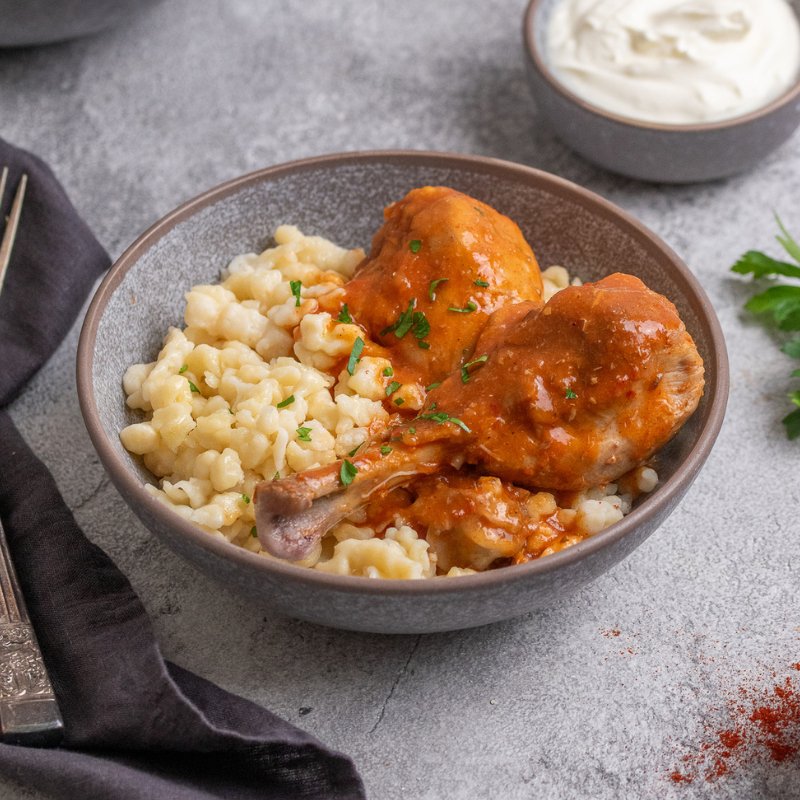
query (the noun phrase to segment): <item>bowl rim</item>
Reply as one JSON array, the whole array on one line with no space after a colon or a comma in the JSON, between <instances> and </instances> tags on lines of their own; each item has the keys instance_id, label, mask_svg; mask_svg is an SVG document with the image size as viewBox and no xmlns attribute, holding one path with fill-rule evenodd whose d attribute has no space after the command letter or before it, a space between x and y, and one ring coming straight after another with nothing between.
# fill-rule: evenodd
<instances>
[{"instance_id":1,"label":"bowl rim","mask_svg":"<svg viewBox=\"0 0 800 800\"><path fill-rule=\"evenodd\" d=\"M297 584L348 593L396 596L449 593L499 587L565 568L627 536L665 507L671 508L691 484L710 453L723 421L728 397L729 371L727 354L721 327L715 312L699 281L672 249L642 223L606 199L570 181L532 167L488 157L419 150L374 150L331 154L296 160L251 172L218 185L185 202L146 229L116 260L95 292L82 325L77 352L77 388L80 407L91 440L106 470L128 503L141 503L154 518L199 548L236 565ZM511 567L462 576L455 580L366 579L362 577L334 575L261 556L209 533L181 517L148 492L116 450L101 421L94 396L93 381L94 354L97 331L110 297L139 258L177 225L195 213L253 185L320 168L374 163L428 166L517 179L569 199L622 226L646 250L666 256L710 336L710 353L715 365L705 391L713 391L697 441L673 475L619 522L575 545L547 557Z\"/></svg>"},{"instance_id":2,"label":"bowl rim","mask_svg":"<svg viewBox=\"0 0 800 800\"><path fill-rule=\"evenodd\" d=\"M698 123L668 124L635 119L611 112L580 97L565 86L550 69L537 44L534 32L538 21L537 16L546 0L529 0L526 10L523 16L522 30L526 53L530 61L538 72L551 88L564 98L586 111L609 121L644 131L667 133L714 133L739 127L766 117L800 98L800 72L795 81L787 90L767 104L745 114L710 122ZM800 24L800 15L794 5L790 4Z\"/></svg>"}]
</instances>

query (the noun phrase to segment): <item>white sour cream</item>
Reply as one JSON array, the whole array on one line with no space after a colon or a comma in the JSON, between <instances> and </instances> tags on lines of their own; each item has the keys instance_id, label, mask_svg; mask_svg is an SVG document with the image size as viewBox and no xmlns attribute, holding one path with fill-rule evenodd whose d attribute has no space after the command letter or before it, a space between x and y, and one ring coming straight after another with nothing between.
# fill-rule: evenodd
<instances>
[{"instance_id":1,"label":"white sour cream","mask_svg":"<svg viewBox=\"0 0 800 800\"><path fill-rule=\"evenodd\" d=\"M660 124L691 124L734 118L762 107L788 90L800 74L800 23L786 0L563 0L555 5L547 32L547 62L556 77L566 88L591 104L621 116Z\"/></svg>"}]
</instances>

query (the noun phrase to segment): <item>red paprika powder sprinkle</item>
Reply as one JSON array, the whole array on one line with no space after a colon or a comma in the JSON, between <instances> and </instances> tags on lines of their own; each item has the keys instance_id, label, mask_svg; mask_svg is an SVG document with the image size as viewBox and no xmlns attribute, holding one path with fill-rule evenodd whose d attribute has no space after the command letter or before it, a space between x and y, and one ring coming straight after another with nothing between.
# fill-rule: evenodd
<instances>
[{"instance_id":1,"label":"red paprika powder sprinkle","mask_svg":"<svg viewBox=\"0 0 800 800\"><path fill-rule=\"evenodd\" d=\"M742 743L743 739L741 732L734 730L726 730L719 733L719 738L724 747L730 750L734 750Z\"/></svg>"},{"instance_id":2,"label":"red paprika powder sprinkle","mask_svg":"<svg viewBox=\"0 0 800 800\"><path fill-rule=\"evenodd\" d=\"M767 688L754 683L738 686L734 696L726 703L731 724L717 729L707 726L705 736L694 752L682 756L683 767L670 772L667 777L676 784L691 783L699 778L712 783L736 768L757 762L782 763L800 753L800 691L795 686L791 678L787 677L784 681ZM800 671L800 662L791 665L792 669Z\"/></svg>"}]
</instances>

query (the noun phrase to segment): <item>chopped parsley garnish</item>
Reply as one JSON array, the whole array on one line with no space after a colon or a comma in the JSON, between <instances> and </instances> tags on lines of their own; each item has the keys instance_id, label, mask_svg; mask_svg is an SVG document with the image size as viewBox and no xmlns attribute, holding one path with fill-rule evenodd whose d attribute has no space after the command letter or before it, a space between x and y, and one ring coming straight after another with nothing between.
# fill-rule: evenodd
<instances>
[{"instance_id":1,"label":"chopped parsley garnish","mask_svg":"<svg viewBox=\"0 0 800 800\"><path fill-rule=\"evenodd\" d=\"M286 407L290 405L296 401L294 395L290 395L290 396L283 400L277 404L277 408L281 409Z\"/></svg>"},{"instance_id":2,"label":"chopped parsley garnish","mask_svg":"<svg viewBox=\"0 0 800 800\"><path fill-rule=\"evenodd\" d=\"M470 301L462 308L452 306L448 307L449 311L460 313L471 313L477 310L478 306L472 301Z\"/></svg>"},{"instance_id":3,"label":"chopped parsley garnish","mask_svg":"<svg viewBox=\"0 0 800 800\"><path fill-rule=\"evenodd\" d=\"M395 374L391 365L386 367L382 370L382 374L386 377L391 377Z\"/></svg>"},{"instance_id":4,"label":"chopped parsley garnish","mask_svg":"<svg viewBox=\"0 0 800 800\"><path fill-rule=\"evenodd\" d=\"M257 538L257 530L256 526L252 526L250 532L251 537L256 538Z\"/></svg>"},{"instance_id":5,"label":"chopped parsley garnish","mask_svg":"<svg viewBox=\"0 0 800 800\"><path fill-rule=\"evenodd\" d=\"M409 434L414 435L416 432L416 428L412 426L408 430Z\"/></svg>"},{"instance_id":6,"label":"chopped parsley garnish","mask_svg":"<svg viewBox=\"0 0 800 800\"><path fill-rule=\"evenodd\" d=\"M417 342L419 348L425 350L430 349L430 344L427 342L420 339L418 339Z\"/></svg>"},{"instance_id":7,"label":"chopped parsley garnish","mask_svg":"<svg viewBox=\"0 0 800 800\"><path fill-rule=\"evenodd\" d=\"M308 427L302 426L297 428L296 432L299 440L306 442L310 442L312 429Z\"/></svg>"},{"instance_id":8,"label":"chopped parsley garnish","mask_svg":"<svg viewBox=\"0 0 800 800\"><path fill-rule=\"evenodd\" d=\"M358 472L358 468L348 460L344 458L340 470L340 480L343 486L347 486L351 484L354 478Z\"/></svg>"},{"instance_id":9,"label":"chopped parsley garnish","mask_svg":"<svg viewBox=\"0 0 800 800\"><path fill-rule=\"evenodd\" d=\"M488 353L482 356L466 363L461 368L461 377L462 383L467 383L470 377L469 368L484 363L488 360Z\"/></svg>"},{"instance_id":10,"label":"chopped parsley garnish","mask_svg":"<svg viewBox=\"0 0 800 800\"><path fill-rule=\"evenodd\" d=\"M392 446L386 445L382 445L380 449L380 451L382 455L386 455L390 454L393 450Z\"/></svg>"},{"instance_id":11,"label":"chopped parsley garnish","mask_svg":"<svg viewBox=\"0 0 800 800\"><path fill-rule=\"evenodd\" d=\"M489 282L482 280L479 279L474 281L474 284L480 287L485 288L489 287Z\"/></svg>"},{"instance_id":12,"label":"chopped parsley garnish","mask_svg":"<svg viewBox=\"0 0 800 800\"><path fill-rule=\"evenodd\" d=\"M403 405L405 401L402 397L399 397L394 400L395 405L399 406Z\"/></svg>"},{"instance_id":13,"label":"chopped parsley garnish","mask_svg":"<svg viewBox=\"0 0 800 800\"><path fill-rule=\"evenodd\" d=\"M300 280L290 281L291 294L295 297L295 307L299 307L301 304L301 293L300 295L302 284Z\"/></svg>"},{"instance_id":14,"label":"chopped parsley garnish","mask_svg":"<svg viewBox=\"0 0 800 800\"><path fill-rule=\"evenodd\" d=\"M444 412L439 412L437 413L429 413L421 414L420 417L422 419L429 419L438 423L443 424L449 420L449 415Z\"/></svg>"},{"instance_id":15,"label":"chopped parsley garnish","mask_svg":"<svg viewBox=\"0 0 800 800\"><path fill-rule=\"evenodd\" d=\"M354 374L356 366L361 357L364 347L364 341L361 337L357 337L354 343L348 360L347 371L351 376Z\"/></svg>"},{"instance_id":16,"label":"chopped parsley garnish","mask_svg":"<svg viewBox=\"0 0 800 800\"><path fill-rule=\"evenodd\" d=\"M385 392L387 397L391 396L395 392L403 385L396 381L393 381L386 387Z\"/></svg>"},{"instance_id":17,"label":"chopped parsley garnish","mask_svg":"<svg viewBox=\"0 0 800 800\"><path fill-rule=\"evenodd\" d=\"M428 291L429 299L433 302L436 298L436 289L440 284L449 280L450 279L444 278L440 278L434 280L430 282Z\"/></svg>"},{"instance_id":18,"label":"chopped parsley garnish","mask_svg":"<svg viewBox=\"0 0 800 800\"><path fill-rule=\"evenodd\" d=\"M430 332L430 325L424 313L414 310L417 299L413 298L409 301L407 309L400 313L397 321L393 324L383 329L379 335L381 336L394 332L397 338L401 339L410 331L415 338L419 341L427 337Z\"/></svg>"},{"instance_id":19,"label":"chopped parsley garnish","mask_svg":"<svg viewBox=\"0 0 800 800\"><path fill-rule=\"evenodd\" d=\"M745 305L745 309L764 318L783 331L800 331L800 286L784 283L773 285L752 297ZM731 267L732 271L743 275L750 274L756 279L778 275L790 278L800 278L800 243L793 239L776 214L776 221L782 234L775 236L778 242L795 263L777 260L760 251L748 251ZM800 391L795 390L788 395L790 402L797 407L782 419L788 439L800 439ZM782 344L781 351L793 358L800 358L800 338L796 337ZM794 370L790 377L800 377L800 370Z\"/></svg>"},{"instance_id":20,"label":"chopped parsley garnish","mask_svg":"<svg viewBox=\"0 0 800 800\"><path fill-rule=\"evenodd\" d=\"M565 399L572 400L577 399L578 395L570 388L567 388L565 394Z\"/></svg>"},{"instance_id":21,"label":"chopped parsley garnish","mask_svg":"<svg viewBox=\"0 0 800 800\"><path fill-rule=\"evenodd\" d=\"M428 336L430 332L430 325L424 313L420 312L414 312L412 328L412 334L416 339L421 340Z\"/></svg>"},{"instance_id":22,"label":"chopped parsley garnish","mask_svg":"<svg viewBox=\"0 0 800 800\"><path fill-rule=\"evenodd\" d=\"M182 374L188 370L188 364L184 364L179 370L178 373L181 374Z\"/></svg>"},{"instance_id":23,"label":"chopped parsley garnish","mask_svg":"<svg viewBox=\"0 0 800 800\"><path fill-rule=\"evenodd\" d=\"M441 382L435 382L426 387L426 392L429 392L437 388L441 385Z\"/></svg>"},{"instance_id":24,"label":"chopped parsley garnish","mask_svg":"<svg viewBox=\"0 0 800 800\"><path fill-rule=\"evenodd\" d=\"M416 240L411 240L409 244L409 248L412 253L418 253L421 248L422 243L421 240L415 239Z\"/></svg>"},{"instance_id":25,"label":"chopped parsley garnish","mask_svg":"<svg viewBox=\"0 0 800 800\"><path fill-rule=\"evenodd\" d=\"M337 318L337 321L343 323L352 323L352 319L349 312L348 306L345 302L342 307Z\"/></svg>"},{"instance_id":26,"label":"chopped parsley garnish","mask_svg":"<svg viewBox=\"0 0 800 800\"><path fill-rule=\"evenodd\" d=\"M351 457L353 457L362 446L365 443L361 442L347 454Z\"/></svg>"},{"instance_id":27,"label":"chopped parsley garnish","mask_svg":"<svg viewBox=\"0 0 800 800\"><path fill-rule=\"evenodd\" d=\"M200 391L198 388L192 381L187 379L191 393L200 393Z\"/></svg>"},{"instance_id":28,"label":"chopped parsley garnish","mask_svg":"<svg viewBox=\"0 0 800 800\"><path fill-rule=\"evenodd\" d=\"M438 412L434 413L420 414L419 419L429 419L438 423L439 424L444 424L448 422L456 425L466 432L471 434L471 429L461 420L451 416L444 412Z\"/></svg>"},{"instance_id":29,"label":"chopped parsley garnish","mask_svg":"<svg viewBox=\"0 0 800 800\"><path fill-rule=\"evenodd\" d=\"M408 331L413 323L412 319L415 302L413 297L409 302L408 307L405 311L401 312L396 322L380 331L380 337L394 331L397 338L402 338Z\"/></svg>"},{"instance_id":30,"label":"chopped parsley garnish","mask_svg":"<svg viewBox=\"0 0 800 800\"><path fill-rule=\"evenodd\" d=\"M243 493L241 497L242 502L246 504L250 504L252 498L248 495Z\"/></svg>"}]
</instances>

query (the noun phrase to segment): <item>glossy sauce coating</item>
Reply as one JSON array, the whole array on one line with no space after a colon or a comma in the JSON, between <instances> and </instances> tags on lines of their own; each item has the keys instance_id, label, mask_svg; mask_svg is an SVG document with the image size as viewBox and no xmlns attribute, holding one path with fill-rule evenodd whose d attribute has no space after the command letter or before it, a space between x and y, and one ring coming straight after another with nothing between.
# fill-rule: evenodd
<instances>
[{"instance_id":1,"label":"glossy sauce coating","mask_svg":"<svg viewBox=\"0 0 800 800\"><path fill-rule=\"evenodd\" d=\"M515 223L486 204L450 188L430 186L412 190L406 197L385 209L385 222L373 239L371 252L337 298L336 314L345 302L354 320L364 328L369 339L382 346L401 382L414 380L424 386L444 378L472 356L476 341L491 314L503 306L527 299L541 305L542 281L536 258ZM401 320L417 312L416 323L406 330Z\"/></svg>"},{"instance_id":2,"label":"glossy sauce coating","mask_svg":"<svg viewBox=\"0 0 800 800\"><path fill-rule=\"evenodd\" d=\"M567 288L553 297L543 309L530 312L469 376L466 383L458 373L430 393L426 412L458 418L464 425L424 418L414 423L412 434L406 425L402 433L404 444L415 445L434 440L449 442L448 448L461 450L466 462L507 480L529 487L575 490L609 482L634 467L667 441L697 406L703 390L703 363L673 304L632 276L615 274L593 284Z\"/></svg>"},{"instance_id":3,"label":"glossy sauce coating","mask_svg":"<svg viewBox=\"0 0 800 800\"><path fill-rule=\"evenodd\" d=\"M353 321L364 329L364 355L380 356L391 361L394 380L419 390L419 413L384 402L394 416L370 430L370 440L347 459L259 485L255 495L261 544L276 555L295 550L301 556L340 520L357 517L378 532L405 521L426 537L444 572L452 566L480 569L529 560L573 544L588 535L571 524L568 494L611 483L643 463L675 434L696 408L704 390L703 363L673 304L631 275L615 274L595 283L563 289L542 306L542 284L535 258L514 223L481 203L450 189L426 186L386 209L386 222L374 239L372 252L346 286L319 300L322 308L337 316L346 301Z\"/></svg>"},{"instance_id":4,"label":"glossy sauce coating","mask_svg":"<svg viewBox=\"0 0 800 800\"><path fill-rule=\"evenodd\" d=\"M449 470L373 498L366 508L360 522L380 531L393 524L407 524L424 535L437 559L438 570L445 572L454 567L484 570L492 566L529 561L587 538L589 534L577 526L575 510L564 508L558 497L546 492L533 493L493 477Z\"/></svg>"}]
</instances>

